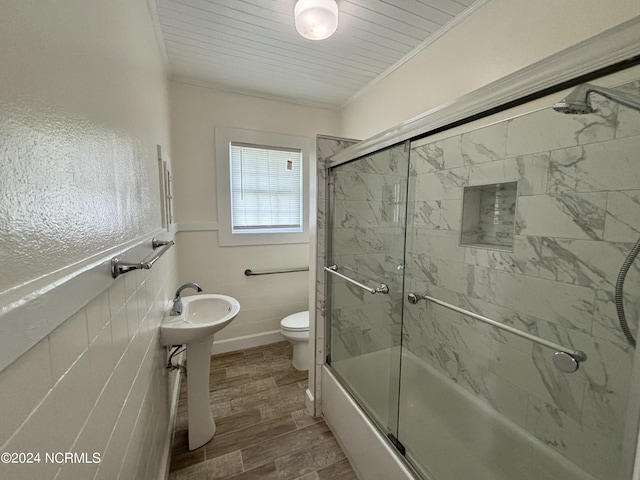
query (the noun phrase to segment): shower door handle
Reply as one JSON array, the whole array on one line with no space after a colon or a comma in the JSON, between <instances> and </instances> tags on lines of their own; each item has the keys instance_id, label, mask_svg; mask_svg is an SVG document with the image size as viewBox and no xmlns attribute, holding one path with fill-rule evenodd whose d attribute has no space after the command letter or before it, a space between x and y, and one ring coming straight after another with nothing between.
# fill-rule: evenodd
<instances>
[{"instance_id":1,"label":"shower door handle","mask_svg":"<svg viewBox=\"0 0 640 480\"><path fill-rule=\"evenodd\" d=\"M556 352L553 357L553 362L557 368L566 373L572 373L578 370L580 363L587 360L587 355L582 351L564 347L556 343L520 330L505 324L448 303L425 294L417 294L412 292L408 294L407 299L411 304L416 304L421 300L425 300L439 305L443 307L457 312L518 336L529 340L539 345L556 350Z\"/></svg>"},{"instance_id":2,"label":"shower door handle","mask_svg":"<svg viewBox=\"0 0 640 480\"><path fill-rule=\"evenodd\" d=\"M334 264L328 267L324 267L324 270L345 280L367 291L372 294L380 293L385 294L389 294L389 288L387 284L382 283L377 287L369 287L346 276L338 272L337 271L338 266Z\"/></svg>"},{"instance_id":3,"label":"shower door handle","mask_svg":"<svg viewBox=\"0 0 640 480\"><path fill-rule=\"evenodd\" d=\"M411 304L417 304L419 301L424 299L425 297L422 295L411 292L411 293L408 294L407 299Z\"/></svg>"}]
</instances>

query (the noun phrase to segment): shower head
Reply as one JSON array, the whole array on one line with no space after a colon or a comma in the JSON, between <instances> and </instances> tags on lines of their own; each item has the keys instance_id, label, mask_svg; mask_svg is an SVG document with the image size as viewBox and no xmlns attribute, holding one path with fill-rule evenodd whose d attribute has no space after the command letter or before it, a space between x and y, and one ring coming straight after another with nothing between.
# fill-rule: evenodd
<instances>
[{"instance_id":1,"label":"shower head","mask_svg":"<svg viewBox=\"0 0 640 480\"><path fill-rule=\"evenodd\" d=\"M590 93L596 93L625 106L640 111L640 98L634 98L611 89L590 85L592 84L582 84L577 87L568 95L559 102L553 105L553 109L561 113L570 114L584 114L596 112L591 105L589 97Z\"/></svg>"},{"instance_id":2,"label":"shower head","mask_svg":"<svg viewBox=\"0 0 640 480\"><path fill-rule=\"evenodd\" d=\"M591 107L589 96L590 92L588 83L580 85L570 92L570 94L559 102L553 105L553 109L558 112L568 114L584 114L593 113L595 110Z\"/></svg>"}]
</instances>

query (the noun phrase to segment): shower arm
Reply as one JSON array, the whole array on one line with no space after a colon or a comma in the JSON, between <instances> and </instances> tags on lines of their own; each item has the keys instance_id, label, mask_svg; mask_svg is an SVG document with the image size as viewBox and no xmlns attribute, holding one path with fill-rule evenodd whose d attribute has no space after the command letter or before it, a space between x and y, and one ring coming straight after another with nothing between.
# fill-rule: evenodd
<instances>
[{"instance_id":1,"label":"shower arm","mask_svg":"<svg viewBox=\"0 0 640 480\"><path fill-rule=\"evenodd\" d=\"M445 302L425 294L409 293L407 298L410 304L416 304L421 300L426 300L475 319L511 333L515 335L529 340L535 343L557 351L552 359L557 368L566 373L572 373L578 370L580 363L587 360L586 354L580 350L568 349L558 344L517 329L512 327Z\"/></svg>"},{"instance_id":2,"label":"shower arm","mask_svg":"<svg viewBox=\"0 0 640 480\"><path fill-rule=\"evenodd\" d=\"M587 94L596 93L601 95L608 99L616 102L630 108L640 111L640 102L636 101L636 100L621 94L611 89L595 86L589 85L587 90Z\"/></svg>"},{"instance_id":3,"label":"shower arm","mask_svg":"<svg viewBox=\"0 0 640 480\"><path fill-rule=\"evenodd\" d=\"M640 98L632 95L621 92L608 88L597 86L586 83L577 86L565 97L557 103L553 105L553 109L559 112L567 114L581 114L594 113L595 111L590 102L590 94L595 93L629 108L640 111Z\"/></svg>"}]
</instances>

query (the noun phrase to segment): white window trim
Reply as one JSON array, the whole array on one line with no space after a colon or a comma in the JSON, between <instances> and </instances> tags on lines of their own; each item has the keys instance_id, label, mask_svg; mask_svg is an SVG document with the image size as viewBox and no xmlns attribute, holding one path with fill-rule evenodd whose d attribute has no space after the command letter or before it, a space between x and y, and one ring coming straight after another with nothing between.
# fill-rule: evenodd
<instances>
[{"instance_id":1,"label":"white window trim","mask_svg":"<svg viewBox=\"0 0 640 480\"><path fill-rule=\"evenodd\" d=\"M218 222L218 242L220 246L257 245L278 244L309 243L309 174L311 147L310 139L296 136L232 128L216 127L215 132L215 156L217 183ZM303 185L303 232L297 232L233 234L231 222L231 202L229 160L229 146L231 142L259 145L261 146L298 149L302 151Z\"/></svg>"}]
</instances>

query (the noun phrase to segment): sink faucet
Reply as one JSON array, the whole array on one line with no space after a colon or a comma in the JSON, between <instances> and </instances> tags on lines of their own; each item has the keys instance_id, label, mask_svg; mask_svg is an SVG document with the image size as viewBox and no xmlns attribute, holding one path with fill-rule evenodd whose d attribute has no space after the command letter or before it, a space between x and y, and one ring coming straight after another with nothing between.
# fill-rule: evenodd
<instances>
[{"instance_id":1,"label":"sink faucet","mask_svg":"<svg viewBox=\"0 0 640 480\"><path fill-rule=\"evenodd\" d=\"M181 315L183 310L183 306L180 294L184 289L189 288L193 288L198 292L202 292L202 288L196 283L189 282L182 285L177 289L173 302L173 306L169 316L174 316Z\"/></svg>"}]
</instances>

